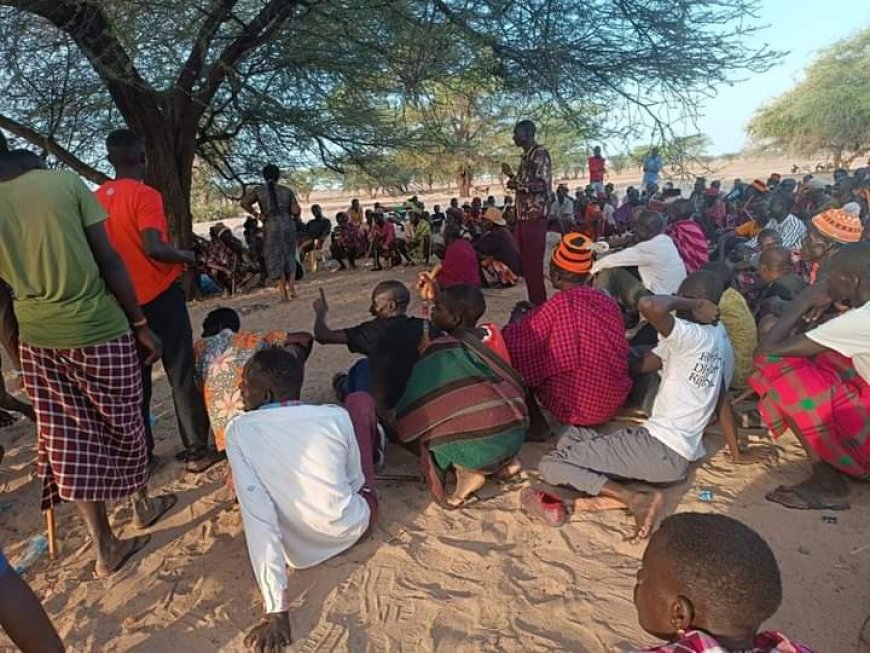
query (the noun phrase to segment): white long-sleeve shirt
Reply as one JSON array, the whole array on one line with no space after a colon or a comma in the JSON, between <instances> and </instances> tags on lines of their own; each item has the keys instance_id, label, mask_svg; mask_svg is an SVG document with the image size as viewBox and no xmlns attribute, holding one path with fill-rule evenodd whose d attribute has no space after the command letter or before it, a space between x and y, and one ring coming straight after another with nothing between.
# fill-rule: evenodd
<instances>
[{"instance_id":1,"label":"white long-sleeve shirt","mask_svg":"<svg viewBox=\"0 0 870 653\"><path fill-rule=\"evenodd\" d=\"M675 295L686 275L685 267L677 249L671 238L663 233L649 240L641 242L624 250L612 253L595 262L590 273L595 274L601 270L622 267L637 267L643 286L654 294Z\"/></svg>"},{"instance_id":2,"label":"white long-sleeve shirt","mask_svg":"<svg viewBox=\"0 0 870 653\"><path fill-rule=\"evenodd\" d=\"M346 550L359 540L369 526L370 510L368 503L358 492L365 485L359 449L348 412L336 405L311 406L299 404L264 408L241 415L230 423L226 431L227 451L241 511L250 560L268 613L286 611L289 607L287 565L293 568L311 567Z\"/></svg>"}]
</instances>

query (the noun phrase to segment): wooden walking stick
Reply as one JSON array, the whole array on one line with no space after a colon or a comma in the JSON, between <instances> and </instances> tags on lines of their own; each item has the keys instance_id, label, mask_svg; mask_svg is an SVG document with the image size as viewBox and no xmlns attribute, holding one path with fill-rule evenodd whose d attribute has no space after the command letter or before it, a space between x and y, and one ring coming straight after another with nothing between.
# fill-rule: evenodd
<instances>
[{"instance_id":1,"label":"wooden walking stick","mask_svg":"<svg viewBox=\"0 0 870 653\"><path fill-rule=\"evenodd\" d=\"M49 559L54 560L57 554L56 522L53 506L48 508L45 514L46 515L48 542Z\"/></svg>"}]
</instances>

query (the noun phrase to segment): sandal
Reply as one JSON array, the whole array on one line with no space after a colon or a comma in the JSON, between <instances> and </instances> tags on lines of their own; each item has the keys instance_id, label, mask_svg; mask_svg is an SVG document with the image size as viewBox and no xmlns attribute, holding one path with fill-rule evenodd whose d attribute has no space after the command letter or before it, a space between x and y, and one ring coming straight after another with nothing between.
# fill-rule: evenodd
<instances>
[{"instance_id":1,"label":"sandal","mask_svg":"<svg viewBox=\"0 0 870 653\"><path fill-rule=\"evenodd\" d=\"M801 510L825 510L838 511L847 510L851 507L848 501L831 497L826 497L808 488L797 486L792 487L786 486L780 486L765 495L766 500L776 503L790 509Z\"/></svg>"}]
</instances>

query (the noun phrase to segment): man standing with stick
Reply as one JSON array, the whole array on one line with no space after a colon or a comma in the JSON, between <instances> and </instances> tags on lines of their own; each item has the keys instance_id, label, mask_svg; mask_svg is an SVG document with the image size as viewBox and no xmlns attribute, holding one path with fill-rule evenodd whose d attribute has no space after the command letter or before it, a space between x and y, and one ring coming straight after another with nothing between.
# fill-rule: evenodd
<instances>
[{"instance_id":1,"label":"man standing with stick","mask_svg":"<svg viewBox=\"0 0 870 653\"><path fill-rule=\"evenodd\" d=\"M148 462L141 408L142 386L138 348L149 365L161 356L161 344L150 330L124 264L110 244L105 228L106 214L82 181L72 173L29 168L11 153L0 154L0 276L12 289L0 291L0 337L8 351L20 351L20 366L36 413L38 429L38 473L42 480L42 509L51 512L52 506L62 500L74 502L89 530L96 554L95 576L103 578L113 573L148 542L148 535L119 540L109 525L105 502L133 496L133 526L140 531L154 524L175 502L174 494L150 500L147 496ZM18 330L10 314L13 294Z\"/></svg>"},{"instance_id":2,"label":"man standing with stick","mask_svg":"<svg viewBox=\"0 0 870 653\"><path fill-rule=\"evenodd\" d=\"M514 128L513 142L523 150L518 171L515 175L507 163L502 164L502 171L508 178L507 187L516 191L516 206L517 224L514 234L518 243L529 300L533 305L542 305L546 300L546 290L544 285L543 262L546 245L546 238L552 182L550 153L535 142L536 126L531 120L522 120Z\"/></svg>"}]
</instances>

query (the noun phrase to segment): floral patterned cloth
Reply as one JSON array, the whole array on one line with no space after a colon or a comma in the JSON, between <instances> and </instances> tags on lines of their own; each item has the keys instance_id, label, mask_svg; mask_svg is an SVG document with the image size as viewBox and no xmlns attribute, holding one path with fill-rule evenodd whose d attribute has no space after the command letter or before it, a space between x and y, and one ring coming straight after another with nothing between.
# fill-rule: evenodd
<instances>
[{"instance_id":1,"label":"floral patterned cloth","mask_svg":"<svg viewBox=\"0 0 870 653\"><path fill-rule=\"evenodd\" d=\"M528 221L547 218L549 214L552 188L552 169L550 156L547 150L536 144L522 155L518 172L516 178L516 204L517 220L522 221Z\"/></svg>"},{"instance_id":2,"label":"floral patterned cloth","mask_svg":"<svg viewBox=\"0 0 870 653\"><path fill-rule=\"evenodd\" d=\"M244 411L241 393L242 372L247 361L257 352L263 349L281 344L287 340L288 334L284 332L258 333L235 333L228 328L214 336L203 338L195 344L195 378L202 388L218 451L225 450L225 431L228 424L233 418Z\"/></svg>"}]
</instances>

